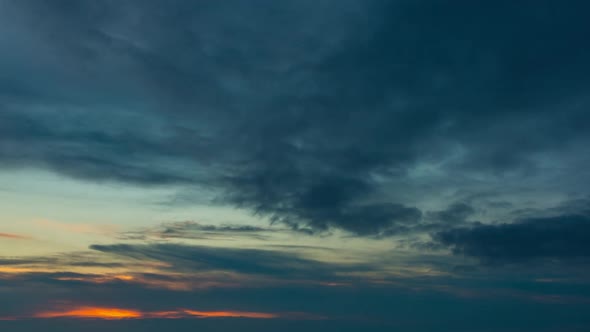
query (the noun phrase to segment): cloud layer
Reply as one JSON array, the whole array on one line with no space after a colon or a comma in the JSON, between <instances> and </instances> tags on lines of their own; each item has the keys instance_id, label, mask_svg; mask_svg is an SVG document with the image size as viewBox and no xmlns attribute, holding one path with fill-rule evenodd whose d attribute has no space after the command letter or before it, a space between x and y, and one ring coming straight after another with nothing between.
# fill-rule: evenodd
<instances>
[{"instance_id":1,"label":"cloud layer","mask_svg":"<svg viewBox=\"0 0 590 332\"><path fill-rule=\"evenodd\" d=\"M558 169L578 170L588 160L579 153L588 146L587 93L590 49L582 42L589 29L583 14L588 8L582 2L562 7L545 0L533 6L514 3L475 4L468 1L417 3L287 1L253 7L240 0L208 5L177 1L165 7L154 1L48 2L4 0L1 39L9 51L2 55L0 160L5 167L42 167L81 179L153 185L203 186L214 190L219 202L240 206L307 232L322 232L334 226L359 235L380 235L420 222L425 203L419 199L424 188L409 176L423 169L442 188L454 189L459 184L443 178L453 178L471 191L480 191L479 178L495 182L510 174L550 174L559 178L554 191L579 190L567 187L570 178ZM29 61L38 53L45 54L42 61Z\"/></svg>"},{"instance_id":2,"label":"cloud layer","mask_svg":"<svg viewBox=\"0 0 590 332\"><path fill-rule=\"evenodd\" d=\"M53 215L82 201L31 207L31 214L14 212L8 205L28 206L61 191L58 187L45 188L34 197L28 187L2 207L10 228L0 227L0 243L24 254L17 257L0 257L0 317L21 319L16 323L1 321L0 330L62 330L115 330L110 320L84 325L84 318L143 318L116 322L121 330L200 330L361 331L588 331L590 236L590 83L589 4L584 2L471 0L444 1L258 0L255 6L250 1L126 0L0 0L0 171L10 183L13 172L25 175L48 171L68 179L63 183L92 184L107 197L121 189L140 191L142 199L129 204L154 214L138 221L115 208L107 213L125 221L115 227L98 226L109 203L94 206L90 199L73 208L68 221L23 225L37 214ZM75 233L93 241L69 250L68 240ZM25 256L43 246L64 250L56 254ZM0 195L10 196L16 185L0 186ZM191 319L215 316L213 322ZM312 317L329 317L329 321L312 321ZM40 234L50 229L55 238ZM163 318L176 318L161 326Z\"/></svg>"},{"instance_id":3,"label":"cloud layer","mask_svg":"<svg viewBox=\"0 0 590 332\"><path fill-rule=\"evenodd\" d=\"M447 230L437 234L436 239L445 245L450 246L455 254L471 256L476 257L488 262L523 262L541 259L550 259L569 262L579 260L588 262L590 255L590 246L587 240L590 235L590 218L586 215L562 215L555 217L525 219L516 223L493 225L477 225L471 228L462 228Z\"/></svg>"}]
</instances>

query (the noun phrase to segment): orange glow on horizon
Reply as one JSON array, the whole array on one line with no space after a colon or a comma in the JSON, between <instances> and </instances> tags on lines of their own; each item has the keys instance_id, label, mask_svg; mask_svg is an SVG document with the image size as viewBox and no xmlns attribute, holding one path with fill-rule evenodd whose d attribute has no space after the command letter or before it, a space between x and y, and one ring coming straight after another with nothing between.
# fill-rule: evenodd
<instances>
[{"instance_id":1,"label":"orange glow on horizon","mask_svg":"<svg viewBox=\"0 0 590 332\"><path fill-rule=\"evenodd\" d=\"M129 281L136 279L132 276L130 275L116 275L117 276L113 277L120 280Z\"/></svg>"},{"instance_id":2,"label":"orange glow on horizon","mask_svg":"<svg viewBox=\"0 0 590 332\"><path fill-rule=\"evenodd\" d=\"M132 319L147 319L151 318L158 319L200 318L240 318L263 319L269 319L280 318L281 315L273 313L238 311L203 311L183 309L164 311L143 312L138 310L117 308L113 307L98 307L86 306L77 308L60 311L45 311L34 314L31 318L46 319L58 318L99 319L109 320Z\"/></svg>"},{"instance_id":3,"label":"orange glow on horizon","mask_svg":"<svg viewBox=\"0 0 590 332\"><path fill-rule=\"evenodd\" d=\"M119 319L141 318L143 315L141 312L133 310L115 308L95 307L82 307L80 308L64 311L43 312L35 314L33 318L63 318L67 317L74 318L92 318L112 320Z\"/></svg>"}]
</instances>

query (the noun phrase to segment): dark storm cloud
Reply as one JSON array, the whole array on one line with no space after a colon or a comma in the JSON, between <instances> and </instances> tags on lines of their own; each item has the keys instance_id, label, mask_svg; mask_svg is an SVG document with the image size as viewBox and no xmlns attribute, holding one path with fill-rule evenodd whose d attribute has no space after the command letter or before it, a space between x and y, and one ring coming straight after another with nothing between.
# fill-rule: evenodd
<instances>
[{"instance_id":1,"label":"dark storm cloud","mask_svg":"<svg viewBox=\"0 0 590 332\"><path fill-rule=\"evenodd\" d=\"M455 254L476 257L487 263L519 263L540 260L556 260L562 262L569 262L580 260L587 263L590 259L590 217L586 215L562 215L551 217L526 219L516 223L493 225L478 224L470 228L457 228L443 231L435 235L436 240L452 249Z\"/></svg>"},{"instance_id":2,"label":"dark storm cloud","mask_svg":"<svg viewBox=\"0 0 590 332\"><path fill-rule=\"evenodd\" d=\"M222 202L243 207L311 234L337 227L359 235L386 235L409 229L422 220L420 193L413 200L399 201L396 197L406 192L409 185L396 187L417 164L437 164L454 179L467 174L501 179L507 173L537 174L543 170L543 160L556 160L555 153L580 149L589 138L588 91L590 72L590 47L585 41L590 29L585 14L590 7L583 2L560 4L546 0L533 3L517 1L367 1L269 1L253 6L244 0L209 3L140 1L2 1L1 65L0 90L0 161L3 166L48 168L77 178L163 185L206 185L214 189ZM561 156L569 169L581 170L580 152ZM471 211L453 209L438 215L440 220L466 218ZM383 194L394 185L395 195Z\"/></svg>"}]
</instances>

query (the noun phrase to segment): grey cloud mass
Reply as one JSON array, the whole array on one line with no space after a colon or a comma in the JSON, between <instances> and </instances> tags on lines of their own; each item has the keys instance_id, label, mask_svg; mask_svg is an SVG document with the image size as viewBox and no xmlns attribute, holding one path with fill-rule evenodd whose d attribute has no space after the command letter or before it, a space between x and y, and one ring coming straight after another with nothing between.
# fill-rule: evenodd
<instances>
[{"instance_id":1,"label":"grey cloud mass","mask_svg":"<svg viewBox=\"0 0 590 332\"><path fill-rule=\"evenodd\" d=\"M460 222L474 213L468 205L452 205L468 196L507 185L499 196L509 196L523 188L581 197L590 195L582 183L588 179L588 96L590 47L584 42L590 30L585 14L589 5L577 1L564 6L551 1L526 2L518 1L393 1L265 1L255 7L245 1L206 2L173 1L165 6L159 1L2 1L0 41L6 46L0 60L0 163L3 168L38 167L81 179L182 188L204 187L213 190L216 204L237 206L310 234L340 229L362 236L383 236L413 229L427 217L443 223ZM436 207L428 200L436 183L436 190L456 196L440 196ZM488 219L500 218L506 210L488 211ZM470 202L478 212L483 203ZM419 179L432 179L432 186L423 183ZM573 172L584 181L574 180Z\"/></svg>"}]
</instances>

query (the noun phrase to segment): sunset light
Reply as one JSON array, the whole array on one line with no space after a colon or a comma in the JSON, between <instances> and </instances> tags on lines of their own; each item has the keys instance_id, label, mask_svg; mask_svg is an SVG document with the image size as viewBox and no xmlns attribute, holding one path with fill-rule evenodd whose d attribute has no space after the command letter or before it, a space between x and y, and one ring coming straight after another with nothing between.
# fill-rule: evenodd
<instances>
[{"instance_id":1,"label":"sunset light","mask_svg":"<svg viewBox=\"0 0 590 332\"><path fill-rule=\"evenodd\" d=\"M35 318L61 318L65 317L72 318L85 318L108 319L108 320L115 319L121 319L140 318L144 315L139 311L116 308L98 307L81 307L79 308L62 311L55 311L41 312L34 315Z\"/></svg>"},{"instance_id":2,"label":"sunset light","mask_svg":"<svg viewBox=\"0 0 590 332\"><path fill-rule=\"evenodd\" d=\"M201 311L185 309L170 310L164 311L144 311L111 307L104 307L85 306L77 308L51 311L44 311L34 314L31 318L41 319L64 318L91 319L111 320L128 319L160 319L201 318L238 318L261 319L270 319L282 317L281 315L272 313L237 311ZM9 319L17 319L12 317Z\"/></svg>"}]
</instances>

